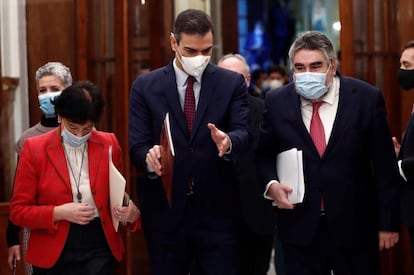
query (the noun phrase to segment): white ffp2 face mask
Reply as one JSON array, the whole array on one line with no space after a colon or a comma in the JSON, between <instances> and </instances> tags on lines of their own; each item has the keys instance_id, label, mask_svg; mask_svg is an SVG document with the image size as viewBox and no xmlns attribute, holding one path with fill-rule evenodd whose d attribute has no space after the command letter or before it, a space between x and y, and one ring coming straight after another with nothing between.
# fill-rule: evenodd
<instances>
[{"instance_id":1,"label":"white ffp2 face mask","mask_svg":"<svg viewBox=\"0 0 414 275\"><path fill-rule=\"evenodd\" d=\"M179 53L180 58L178 59L180 63L181 63L183 68L186 73L197 78L197 77L201 76L208 64L209 64L211 56L199 55L191 57L186 57ZM178 52L178 47L177 50Z\"/></svg>"},{"instance_id":2,"label":"white ffp2 face mask","mask_svg":"<svg viewBox=\"0 0 414 275\"><path fill-rule=\"evenodd\" d=\"M280 87L284 85L283 84L282 81L275 79L269 81L269 85L270 89L275 89Z\"/></svg>"}]
</instances>

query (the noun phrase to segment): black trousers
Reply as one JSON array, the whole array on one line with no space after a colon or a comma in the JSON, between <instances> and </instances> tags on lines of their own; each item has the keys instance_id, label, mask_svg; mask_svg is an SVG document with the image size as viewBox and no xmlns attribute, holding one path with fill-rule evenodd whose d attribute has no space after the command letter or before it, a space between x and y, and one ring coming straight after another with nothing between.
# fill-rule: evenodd
<instances>
[{"instance_id":1,"label":"black trousers","mask_svg":"<svg viewBox=\"0 0 414 275\"><path fill-rule=\"evenodd\" d=\"M173 231L166 232L152 229L144 228L151 262L151 275L185 275L189 274L194 275L240 275L239 268L239 243L240 237L239 230L237 226L220 230L213 230L204 222L200 219L200 215L194 202L191 195L187 202L185 215Z\"/></svg>"},{"instance_id":2,"label":"black trousers","mask_svg":"<svg viewBox=\"0 0 414 275\"><path fill-rule=\"evenodd\" d=\"M286 275L330 275L332 270L335 275L380 275L380 270L378 242L377 236L374 231L374 236L365 242L360 244L360 246L351 248L340 247L334 244L330 239L326 220L327 216L322 216L319 223L317 235L310 245L304 246L298 246L283 243L286 268Z\"/></svg>"},{"instance_id":3,"label":"black trousers","mask_svg":"<svg viewBox=\"0 0 414 275\"><path fill-rule=\"evenodd\" d=\"M273 246L273 234L266 235L262 235L257 233L250 229L247 224L243 223L241 227L241 235L240 250L241 258L240 262L241 266L240 275L266 275L269 268L269 264L271 260L271 254Z\"/></svg>"},{"instance_id":4,"label":"black trousers","mask_svg":"<svg viewBox=\"0 0 414 275\"><path fill-rule=\"evenodd\" d=\"M100 218L96 218L87 225L71 224L69 234L64 248L57 262L52 268L46 269L33 266L33 275L96 275L113 275L115 260L111 252L106 240L101 223Z\"/></svg>"},{"instance_id":5,"label":"black trousers","mask_svg":"<svg viewBox=\"0 0 414 275\"><path fill-rule=\"evenodd\" d=\"M409 235L410 246L411 250L412 263L414 263L414 227L407 227Z\"/></svg>"}]
</instances>

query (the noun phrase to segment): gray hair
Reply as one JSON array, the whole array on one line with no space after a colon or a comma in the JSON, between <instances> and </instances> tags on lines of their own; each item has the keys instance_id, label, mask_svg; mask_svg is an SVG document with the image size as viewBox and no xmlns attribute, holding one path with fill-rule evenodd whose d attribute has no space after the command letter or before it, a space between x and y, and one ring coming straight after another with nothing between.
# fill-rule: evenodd
<instances>
[{"instance_id":1,"label":"gray hair","mask_svg":"<svg viewBox=\"0 0 414 275\"><path fill-rule=\"evenodd\" d=\"M241 61L245 66L245 73L246 75L250 74L250 69L249 65L246 60L242 55L238 54L229 53L221 57L217 63L218 64L219 64L228 59L233 57Z\"/></svg>"},{"instance_id":2,"label":"gray hair","mask_svg":"<svg viewBox=\"0 0 414 275\"><path fill-rule=\"evenodd\" d=\"M36 85L38 86L39 82L40 79L46 76L55 76L61 80L65 89L67 87L71 85L72 85L72 76L69 68L61 63L59 62L48 62L37 70L35 74Z\"/></svg>"},{"instance_id":3,"label":"gray hair","mask_svg":"<svg viewBox=\"0 0 414 275\"><path fill-rule=\"evenodd\" d=\"M329 64L332 60L336 60L336 54L333 45L329 39L323 33L316 31L308 31L299 35L295 40L291 46L289 50L289 59L293 70L294 63L293 65L293 59L296 53L301 50L318 50L322 52L325 56Z\"/></svg>"}]
</instances>

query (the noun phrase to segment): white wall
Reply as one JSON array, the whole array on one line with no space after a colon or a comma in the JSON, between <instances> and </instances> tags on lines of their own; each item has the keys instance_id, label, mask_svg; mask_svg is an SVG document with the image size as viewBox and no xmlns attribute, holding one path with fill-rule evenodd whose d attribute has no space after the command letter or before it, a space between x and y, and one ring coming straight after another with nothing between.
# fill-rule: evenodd
<instances>
[{"instance_id":1,"label":"white wall","mask_svg":"<svg viewBox=\"0 0 414 275\"><path fill-rule=\"evenodd\" d=\"M28 89L27 70L27 64L26 43L25 0L0 0L0 32L1 62L2 76L15 77L19 79L19 83L15 91L12 117L9 118L9 129L8 133L10 142L8 152L10 161L8 165L9 169L9 175L14 175L15 168L17 160L17 155L14 148L14 144L17 139L22 133L22 131L29 127ZM12 182L6 183L12 186Z\"/></svg>"},{"instance_id":2,"label":"white wall","mask_svg":"<svg viewBox=\"0 0 414 275\"><path fill-rule=\"evenodd\" d=\"M213 21L215 33L214 32L213 58L211 62L215 63L223 54L222 49L222 39L221 24L222 26L221 17L221 0L175 0L175 11L174 18L182 11L189 8L199 9L204 11L209 14Z\"/></svg>"},{"instance_id":3,"label":"white wall","mask_svg":"<svg viewBox=\"0 0 414 275\"><path fill-rule=\"evenodd\" d=\"M19 84L16 90L14 104L14 135L16 141L23 131L29 127L28 96L27 62L25 8L26 2L25 0L0 0L0 21L1 60L2 76L9 76L19 78Z\"/></svg>"},{"instance_id":4,"label":"white wall","mask_svg":"<svg viewBox=\"0 0 414 275\"><path fill-rule=\"evenodd\" d=\"M209 14L210 14L210 0L175 0L175 16L182 11L189 8L198 9L202 10Z\"/></svg>"}]
</instances>

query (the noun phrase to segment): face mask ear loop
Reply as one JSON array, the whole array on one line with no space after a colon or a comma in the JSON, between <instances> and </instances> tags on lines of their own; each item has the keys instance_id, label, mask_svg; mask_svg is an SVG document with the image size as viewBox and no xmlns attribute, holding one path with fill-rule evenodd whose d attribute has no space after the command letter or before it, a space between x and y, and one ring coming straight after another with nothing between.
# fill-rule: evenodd
<instances>
[{"instance_id":1,"label":"face mask ear loop","mask_svg":"<svg viewBox=\"0 0 414 275\"><path fill-rule=\"evenodd\" d=\"M326 79L328 78L328 74L331 68L332 63L332 59L330 59L330 60L327 71L326 70L325 76L326 74L325 79L325 85L329 90L329 86L330 87L333 80L333 78L332 76L330 83L328 83L330 84L326 83ZM333 76L337 75L336 74L336 72L334 72Z\"/></svg>"}]
</instances>

